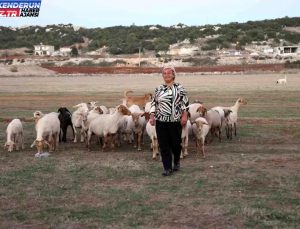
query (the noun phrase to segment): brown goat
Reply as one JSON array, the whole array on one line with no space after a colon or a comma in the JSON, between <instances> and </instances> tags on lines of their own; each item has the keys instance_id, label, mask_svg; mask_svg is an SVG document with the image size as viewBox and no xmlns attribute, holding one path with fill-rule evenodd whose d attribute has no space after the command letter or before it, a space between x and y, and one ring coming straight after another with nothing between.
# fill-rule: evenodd
<instances>
[{"instance_id":1,"label":"brown goat","mask_svg":"<svg viewBox=\"0 0 300 229\"><path fill-rule=\"evenodd\" d=\"M137 105L142 106L140 107L145 107L145 104L151 100L152 98L152 94L150 93L145 94L142 96L136 96L128 95L129 93L133 93L133 91L125 91L124 94L124 98L126 102L126 106L130 107L130 106L134 104Z\"/></svg>"}]
</instances>

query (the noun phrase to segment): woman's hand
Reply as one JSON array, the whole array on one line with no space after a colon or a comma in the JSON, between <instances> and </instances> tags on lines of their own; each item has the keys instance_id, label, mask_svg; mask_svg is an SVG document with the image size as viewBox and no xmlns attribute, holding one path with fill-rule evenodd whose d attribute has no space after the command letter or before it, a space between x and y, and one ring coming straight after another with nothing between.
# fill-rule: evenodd
<instances>
[{"instance_id":1,"label":"woman's hand","mask_svg":"<svg viewBox=\"0 0 300 229\"><path fill-rule=\"evenodd\" d=\"M152 114L151 112L149 121L152 126L156 125L155 124L155 118L153 112Z\"/></svg>"},{"instance_id":2,"label":"woman's hand","mask_svg":"<svg viewBox=\"0 0 300 229\"><path fill-rule=\"evenodd\" d=\"M181 118L181 126L185 126L187 124L188 116L188 112L184 111Z\"/></svg>"}]
</instances>

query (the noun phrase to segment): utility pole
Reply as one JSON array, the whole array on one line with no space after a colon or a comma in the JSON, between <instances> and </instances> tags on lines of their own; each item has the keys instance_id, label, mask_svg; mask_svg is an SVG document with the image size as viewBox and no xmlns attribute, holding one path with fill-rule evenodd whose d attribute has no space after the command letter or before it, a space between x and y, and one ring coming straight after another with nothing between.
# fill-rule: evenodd
<instances>
[{"instance_id":1,"label":"utility pole","mask_svg":"<svg viewBox=\"0 0 300 229\"><path fill-rule=\"evenodd\" d=\"M140 60L141 48L140 46L139 49L139 68L140 66L141 62L140 64L141 61Z\"/></svg>"}]
</instances>

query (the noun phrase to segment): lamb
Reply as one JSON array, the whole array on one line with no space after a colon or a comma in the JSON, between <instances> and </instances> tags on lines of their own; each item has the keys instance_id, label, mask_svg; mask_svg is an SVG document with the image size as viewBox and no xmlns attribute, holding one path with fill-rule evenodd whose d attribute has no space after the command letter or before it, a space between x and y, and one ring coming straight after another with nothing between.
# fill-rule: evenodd
<instances>
[{"instance_id":1,"label":"lamb","mask_svg":"<svg viewBox=\"0 0 300 229\"><path fill-rule=\"evenodd\" d=\"M146 124L145 117L144 118L145 114L137 105L131 105L129 108L129 109L131 113L131 119L128 120L129 122L126 127L131 129L134 136L134 148L137 148L139 152L141 149L141 143L142 139Z\"/></svg>"},{"instance_id":2,"label":"lamb","mask_svg":"<svg viewBox=\"0 0 300 229\"><path fill-rule=\"evenodd\" d=\"M103 114L103 112L101 108L97 106L95 107L91 110L87 112L86 111L83 115L82 126L81 124L82 128L82 129L85 133L86 140L87 142L87 134L89 127L90 124L92 120L93 120L100 116L99 115Z\"/></svg>"},{"instance_id":3,"label":"lamb","mask_svg":"<svg viewBox=\"0 0 300 229\"><path fill-rule=\"evenodd\" d=\"M59 139L60 126L60 122L58 118L59 113L51 112L53 113L46 114L36 122L36 129L37 135L36 140L32 143L31 147L32 149L35 145L39 154L43 152L44 146L44 145L48 145L50 151L55 151L58 145Z\"/></svg>"},{"instance_id":4,"label":"lamb","mask_svg":"<svg viewBox=\"0 0 300 229\"><path fill-rule=\"evenodd\" d=\"M201 150L203 158L206 158L204 149L205 139L210 129L210 127L206 119L202 117L199 117L194 121L193 126L194 135L196 136L196 147L199 152L200 152L200 148L201 146Z\"/></svg>"},{"instance_id":5,"label":"lamb","mask_svg":"<svg viewBox=\"0 0 300 229\"><path fill-rule=\"evenodd\" d=\"M232 139L232 134L234 127L235 120L234 115L231 115L232 111L230 110L226 110L225 108L225 128L227 139Z\"/></svg>"},{"instance_id":6,"label":"lamb","mask_svg":"<svg viewBox=\"0 0 300 229\"><path fill-rule=\"evenodd\" d=\"M7 136L7 140L5 144L4 145L4 149L6 149L9 151L7 152L12 152L14 148L15 145L17 151L18 150L19 150L20 145L23 150L24 148L23 127L20 119L13 119L8 125L6 131Z\"/></svg>"},{"instance_id":7,"label":"lamb","mask_svg":"<svg viewBox=\"0 0 300 229\"><path fill-rule=\"evenodd\" d=\"M44 116L44 114L40 111L35 111L33 114L33 118L35 122L36 124L37 122L40 118Z\"/></svg>"},{"instance_id":8,"label":"lamb","mask_svg":"<svg viewBox=\"0 0 300 229\"><path fill-rule=\"evenodd\" d=\"M243 98L238 98L234 105L230 107L222 107L220 106L212 108L212 110L217 110L218 112L221 108L224 112L224 110L231 110L230 117L233 127L235 135L236 137L237 133L237 125L238 115L238 111L241 105L246 105L247 103L247 101ZM221 116L221 117L224 122L225 118L225 112L223 116Z\"/></svg>"},{"instance_id":9,"label":"lamb","mask_svg":"<svg viewBox=\"0 0 300 229\"><path fill-rule=\"evenodd\" d=\"M94 109L96 107L96 103L98 103L98 101L90 101L92 102L88 102L87 104L90 110Z\"/></svg>"},{"instance_id":10,"label":"lamb","mask_svg":"<svg viewBox=\"0 0 300 229\"><path fill-rule=\"evenodd\" d=\"M221 132L222 120L220 115L218 111L214 110L210 110L208 111L207 112L205 116L204 116L208 123L210 129L211 137L211 143L213 140L214 136L218 136L219 140L220 143L221 141Z\"/></svg>"},{"instance_id":11,"label":"lamb","mask_svg":"<svg viewBox=\"0 0 300 229\"><path fill-rule=\"evenodd\" d=\"M196 118L201 117L203 117L205 112L205 109L202 103L200 103L196 102L198 103L193 103L188 106L189 108L189 114L191 122L194 122Z\"/></svg>"},{"instance_id":12,"label":"lamb","mask_svg":"<svg viewBox=\"0 0 300 229\"><path fill-rule=\"evenodd\" d=\"M142 107L145 107L145 104L151 100L152 98L152 94L150 93L144 94L144 96L130 96L127 94L132 93L134 92L132 91L128 90L130 91L125 91L124 94L126 104L129 108L132 105L138 105Z\"/></svg>"},{"instance_id":13,"label":"lamb","mask_svg":"<svg viewBox=\"0 0 300 229\"><path fill-rule=\"evenodd\" d=\"M188 155L188 149L187 151L188 147L189 135L189 131L191 128L191 124L190 120L188 120L186 125L182 127L181 141L182 139L181 144L182 148L180 158L183 158Z\"/></svg>"},{"instance_id":14,"label":"lamb","mask_svg":"<svg viewBox=\"0 0 300 229\"><path fill-rule=\"evenodd\" d=\"M102 151L104 151L106 147L108 140L108 139L111 135L112 139L112 148L114 149L115 136L118 130L119 125L119 121L121 120L124 115L130 115L131 113L128 109L128 108L122 105L116 106L116 110L114 114L104 114L91 121L90 125L89 126L88 135L87 146L90 151L90 149L91 137L93 133L99 137L103 137L104 141L103 142Z\"/></svg>"},{"instance_id":15,"label":"lamb","mask_svg":"<svg viewBox=\"0 0 300 229\"><path fill-rule=\"evenodd\" d=\"M286 84L287 82L287 78L285 74L285 78L278 79L276 82L278 84Z\"/></svg>"},{"instance_id":16,"label":"lamb","mask_svg":"<svg viewBox=\"0 0 300 229\"><path fill-rule=\"evenodd\" d=\"M72 117L72 122L75 136L74 139L74 143L78 142L77 141L78 135L77 137L79 130L77 129L80 129L81 142L84 142L84 138L85 138L84 134L85 134L83 129L82 128L82 123L84 116L85 113L89 111L88 107L86 103L81 103L74 106L72 107L77 108L77 110L73 112Z\"/></svg>"},{"instance_id":17,"label":"lamb","mask_svg":"<svg viewBox=\"0 0 300 229\"><path fill-rule=\"evenodd\" d=\"M156 131L155 125L151 125L149 121L150 117L150 114L151 102L147 102L145 106L145 118L147 123L146 124L146 131L149 137L150 137L151 143L150 148L151 146L152 152L152 158L155 159L156 159L159 154L158 147L159 149L158 143Z\"/></svg>"},{"instance_id":18,"label":"lamb","mask_svg":"<svg viewBox=\"0 0 300 229\"><path fill-rule=\"evenodd\" d=\"M156 159L159 154L158 147L159 149L157 137L156 130L155 126L152 126L149 121L148 119L146 126L146 131L149 137L150 137L151 143L152 155L152 159Z\"/></svg>"},{"instance_id":19,"label":"lamb","mask_svg":"<svg viewBox=\"0 0 300 229\"><path fill-rule=\"evenodd\" d=\"M100 108L102 112L102 114L109 114L109 111L107 107L103 105L99 106L98 106L95 104L99 102L97 101L92 101L87 104L89 105L91 110L93 110L97 107L101 107Z\"/></svg>"}]
</instances>

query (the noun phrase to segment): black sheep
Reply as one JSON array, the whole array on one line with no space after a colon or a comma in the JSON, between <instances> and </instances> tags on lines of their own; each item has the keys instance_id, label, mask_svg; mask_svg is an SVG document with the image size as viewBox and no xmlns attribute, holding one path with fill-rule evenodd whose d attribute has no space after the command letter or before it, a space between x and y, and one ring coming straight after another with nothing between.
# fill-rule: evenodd
<instances>
[{"instance_id":1,"label":"black sheep","mask_svg":"<svg viewBox=\"0 0 300 229\"><path fill-rule=\"evenodd\" d=\"M63 142L66 142L67 130L68 126L70 125L72 129L73 133L73 139L74 137L74 131L71 119L72 115L69 110L65 107L60 107L58 110L59 115L58 117L60 121L60 126L61 130L60 132L60 136L59 140ZM62 138L61 136L62 133Z\"/></svg>"}]
</instances>

